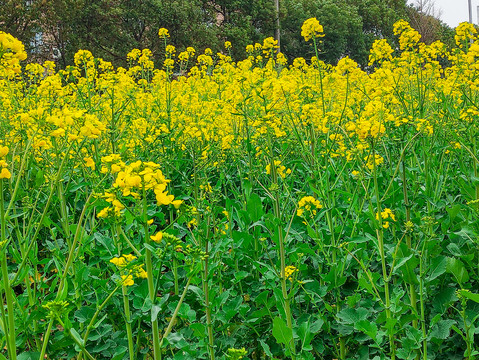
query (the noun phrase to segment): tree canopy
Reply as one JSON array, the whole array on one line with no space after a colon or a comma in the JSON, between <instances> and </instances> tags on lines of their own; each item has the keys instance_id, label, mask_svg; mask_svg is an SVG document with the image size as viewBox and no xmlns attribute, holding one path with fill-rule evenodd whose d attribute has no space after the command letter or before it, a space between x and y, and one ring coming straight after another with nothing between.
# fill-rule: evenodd
<instances>
[{"instance_id":1,"label":"tree canopy","mask_svg":"<svg viewBox=\"0 0 479 360\"><path fill-rule=\"evenodd\" d=\"M233 43L232 54L237 59L245 56L244 47L274 35L276 14L273 0L51 0L0 0L0 30L11 33L25 44L30 58L41 61L51 59L54 54L59 66L64 67L72 63L74 53L80 49L89 49L95 56L125 66L127 53L134 48L149 48L156 56L161 57L164 46L156 33L160 27L168 28L171 41L180 51L191 46L202 52L208 46L214 51L222 51L224 40ZM427 40L451 37L449 27L416 8L408 6L405 0L280 0L280 20L281 50L288 58L312 56L312 45L305 42L300 35L302 22L311 17L316 17L323 26L325 34L321 48L321 59L332 64L346 54L364 66L367 62L368 50L375 39L384 38L395 42L392 31L394 22L401 18L411 21L426 35ZM431 33L431 22L435 27Z\"/></svg>"}]
</instances>

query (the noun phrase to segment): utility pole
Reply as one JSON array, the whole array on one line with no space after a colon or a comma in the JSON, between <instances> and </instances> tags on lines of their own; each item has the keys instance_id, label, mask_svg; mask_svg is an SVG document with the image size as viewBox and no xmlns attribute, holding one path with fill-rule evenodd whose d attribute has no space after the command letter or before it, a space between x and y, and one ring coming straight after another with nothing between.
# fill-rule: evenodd
<instances>
[{"instance_id":1,"label":"utility pole","mask_svg":"<svg viewBox=\"0 0 479 360\"><path fill-rule=\"evenodd\" d=\"M278 53L280 50L280 13L279 0L274 0L275 2L276 21L275 38L278 42ZM468 0L470 1L472 0Z\"/></svg>"},{"instance_id":2,"label":"utility pole","mask_svg":"<svg viewBox=\"0 0 479 360\"><path fill-rule=\"evenodd\" d=\"M473 24L472 23L472 5L471 1L473 0L468 0L469 16L469 23Z\"/></svg>"}]
</instances>

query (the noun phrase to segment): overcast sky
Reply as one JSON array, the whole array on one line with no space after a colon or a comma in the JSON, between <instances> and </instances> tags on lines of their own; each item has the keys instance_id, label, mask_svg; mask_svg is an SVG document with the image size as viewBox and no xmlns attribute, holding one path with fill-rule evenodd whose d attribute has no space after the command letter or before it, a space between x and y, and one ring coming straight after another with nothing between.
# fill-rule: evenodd
<instances>
[{"instance_id":1,"label":"overcast sky","mask_svg":"<svg viewBox=\"0 0 479 360\"><path fill-rule=\"evenodd\" d=\"M440 11L441 14L440 19L444 22L450 26L454 28L460 23L464 21L468 21L469 17L468 6L468 0L432 0L435 4L436 11ZM479 0L471 0L472 6L472 18L474 23L478 24L477 7L479 4ZM417 0L408 0L408 3L413 4L417 3Z\"/></svg>"}]
</instances>

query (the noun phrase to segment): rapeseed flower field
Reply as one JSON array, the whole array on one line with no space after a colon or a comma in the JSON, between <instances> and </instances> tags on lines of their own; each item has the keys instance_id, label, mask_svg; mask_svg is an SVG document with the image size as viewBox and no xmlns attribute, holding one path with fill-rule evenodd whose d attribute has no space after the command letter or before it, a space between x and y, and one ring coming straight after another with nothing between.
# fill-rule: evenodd
<instances>
[{"instance_id":1,"label":"rapeseed flower field","mask_svg":"<svg viewBox=\"0 0 479 360\"><path fill-rule=\"evenodd\" d=\"M116 68L84 49L75 54L75 65L57 71L53 62L22 64L26 57L22 42L0 31L0 256L1 268L0 359L477 359L479 352L479 39L476 29L466 22L458 26L452 50L440 42L424 45L418 32L403 20L394 24L398 47L380 39L373 44L366 70L346 56L334 66L320 62L323 28L315 18L305 21L300 33L317 54L310 59L285 59L273 38L245 47L246 59L234 63L228 52L235 46L227 41L223 53L188 48L180 53L170 42L167 28L157 32L165 48L165 59L156 65L149 49L135 49L128 53L129 68Z\"/></svg>"}]
</instances>

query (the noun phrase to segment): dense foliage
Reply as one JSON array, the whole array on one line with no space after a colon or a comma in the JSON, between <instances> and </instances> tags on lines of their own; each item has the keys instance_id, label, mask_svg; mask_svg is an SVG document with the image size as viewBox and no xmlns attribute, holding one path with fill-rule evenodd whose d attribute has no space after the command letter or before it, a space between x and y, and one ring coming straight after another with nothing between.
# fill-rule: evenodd
<instances>
[{"instance_id":1,"label":"dense foliage","mask_svg":"<svg viewBox=\"0 0 479 360\"><path fill-rule=\"evenodd\" d=\"M56 72L53 62L21 66L26 57L22 43L10 35L0 32L0 260L1 266L0 359L273 359L475 359L478 353L479 275L479 126L479 40L475 28L465 22L457 28L454 48L449 49L442 43L422 44L418 33L402 20L393 25L400 49L397 55L386 39L374 41L368 59L372 72L365 72L348 56L332 66L318 60L318 45L328 48L327 30L313 17L302 24L301 34L316 56L285 61L272 37L246 47L248 59L234 63L228 54L232 45L226 41L224 54L174 49L167 28L158 30L164 56L161 68L154 67L152 51L135 49L127 53L128 68L118 68L82 49L74 57L75 65Z\"/></svg>"},{"instance_id":2,"label":"dense foliage","mask_svg":"<svg viewBox=\"0 0 479 360\"><path fill-rule=\"evenodd\" d=\"M209 46L215 53L222 50L223 41L230 41L234 46L231 54L234 60L243 60L245 46L273 35L276 27L275 20L277 16L273 0L128 0L124 1L102 0L34 0L30 1L0 0L0 29L17 37L26 44L28 56L36 61L53 60L54 53L57 66L63 68L73 64L73 56L79 49L88 49L96 56L112 62L117 66L126 66L124 54L134 48L152 50L156 62L163 57L162 45L155 33L159 26L169 29L172 42L181 52L191 45L200 52ZM452 37L447 31L448 27L433 17L428 18L414 7L408 7L405 0L280 0L281 51L290 59L314 55L302 40L297 30L306 19L315 17L327 28L325 41L319 58L327 63L335 63L344 56L349 56L364 67L368 61L368 52L374 40L385 38L391 43L395 42L392 30L394 22L402 18L413 20L413 24L419 29L425 40L445 40Z\"/></svg>"}]
</instances>

